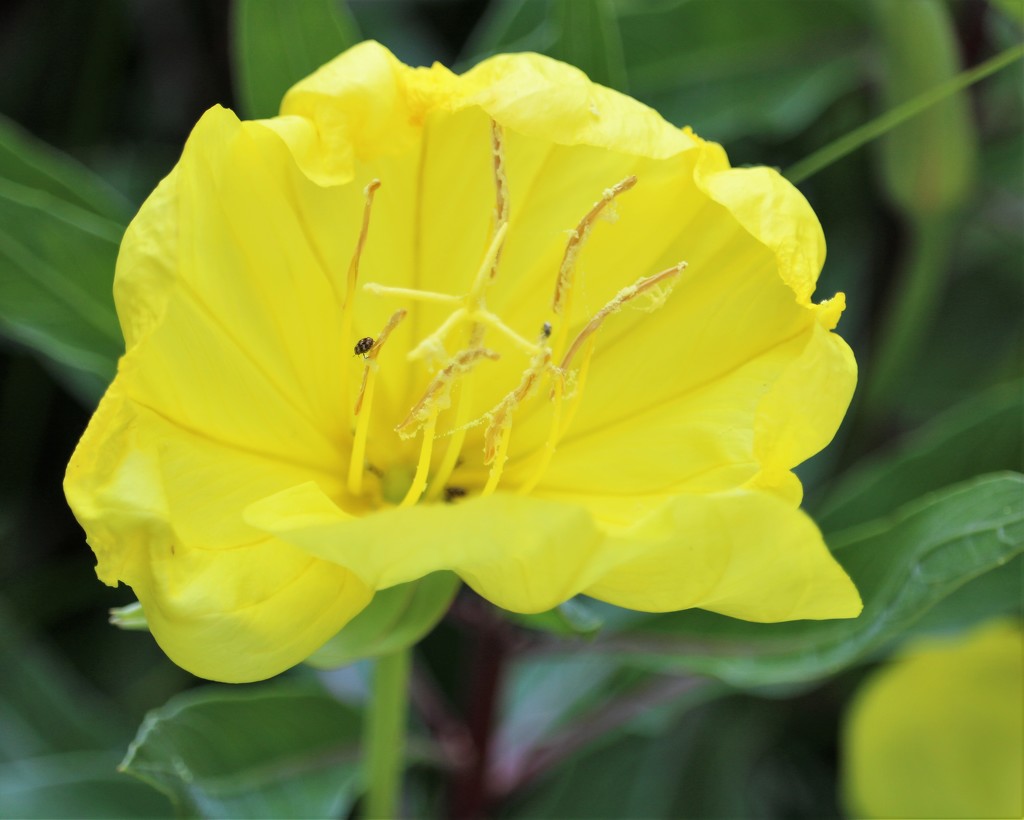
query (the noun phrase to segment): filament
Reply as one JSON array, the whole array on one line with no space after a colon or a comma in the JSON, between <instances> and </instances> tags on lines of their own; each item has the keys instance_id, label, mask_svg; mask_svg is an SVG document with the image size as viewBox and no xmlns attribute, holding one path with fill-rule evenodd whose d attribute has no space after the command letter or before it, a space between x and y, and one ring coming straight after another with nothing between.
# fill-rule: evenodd
<instances>
[{"instance_id":1,"label":"filament","mask_svg":"<svg viewBox=\"0 0 1024 820\"><path fill-rule=\"evenodd\" d=\"M417 503L422 495L427 483L437 419L440 408L435 404L430 410L423 429L423 439L415 475L406 495L400 503L399 507L408 507Z\"/></svg>"}]
</instances>

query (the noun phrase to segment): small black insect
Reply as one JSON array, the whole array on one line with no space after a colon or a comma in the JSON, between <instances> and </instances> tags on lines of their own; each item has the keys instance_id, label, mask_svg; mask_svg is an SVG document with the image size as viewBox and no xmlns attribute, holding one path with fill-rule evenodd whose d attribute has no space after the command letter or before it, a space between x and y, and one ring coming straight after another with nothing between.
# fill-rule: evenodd
<instances>
[{"instance_id":1,"label":"small black insect","mask_svg":"<svg viewBox=\"0 0 1024 820\"><path fill-rule=\"evenodd\" d=\"M444 497L446 502L451 503L457 499L466 496L467 490L461 487L455 486L447 486L444 491Z\"/></svg>"},{"instance_id":2,"label":"small black insect","mask_svg":"<svg viewBox=\"0 0 1024 820\"><path fill-rule=\"evenodd\" d=\"M354 353L357 355L363 355L365 359L367 353L371 350L374 344L374 339L370 337L365 337L358 340L354 348Z\"/></svg>"},{"instance_id":3,"label":"small black insect","mask_svg":"<svg viewBox=\"0 0 1024 820\"><path fill-rule=\"evenodd\" d=\"M547 339L550 338L552 331L552 326L550 322L544 322L542 326L542 330L541 334L543 339Z\"/></svg>"}]
</instances>

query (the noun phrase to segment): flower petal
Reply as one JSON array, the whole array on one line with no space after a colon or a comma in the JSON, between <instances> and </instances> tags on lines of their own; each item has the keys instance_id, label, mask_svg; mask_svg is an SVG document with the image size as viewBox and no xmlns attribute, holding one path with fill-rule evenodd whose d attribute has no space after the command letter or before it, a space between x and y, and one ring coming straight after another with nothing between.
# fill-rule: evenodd
<instances>
[{"instance_id":1,"label":"flower petal","mask_svg":"<svg viewBox=\"0 0 1024 820\"><path fill-rule=\"evenodd\" d=\"M629 97L591 82L579 69L538 54L499 55L486 60L459 77L437 63L428 69L406 67L379 43L366 42L352 48L295 85L281 103L282 120L296 116L315 124L314 132L284 121L280 130L309 176L324 185L350 179L356 161L407 151L419 138L418 129L432 110L454 111L479 107L498 122L525 135L565 145L585 144L635 155L662 159L698 146L700 139L666 122L657 112Z\"/></svg>"},{"instance_id":2,"label":"flower petal","mask_svg":"<svg viewBox=\"0 0 1024 820\"><path fill-rule=\"evenodd\" d=\"M856 617L863 606L852 582L830 554L816 526L806 514L770 493L737 489L728 493L678 496L633 527L611 536L608 549L618 555L618 565L584 593L620 606L643 611L669 611L697 607L756 622Z\"/></svg>"},{"instance_id":3,"label":"flower petal","mask_svg":"<svg viewBox=\"0 0 1024 820\"><path fill-rule=\"evenodd\" d=\"M873 673L857 694L846 720L844 735L844 791L851 817L1014 818L1024 816L1024 638L1019 620L990 621L962 636L919 640L893 662Z\"/></svg>"},{"instance_id":4,"label":"flower petal","mask_svg":"<svg viewBox=\"0 0 1024 820\"><path fill-rule=\"evenodd\" d=\"M245 519L253 526L280 537L313 555L351 569L366 585L381 590L443 569L452 570L484 597L503 608L520 612L543 612L577 594L606 569L607 562L600 560L601 538L586 512L577 507L521 496L496 495L453 505L423 505L385 511L364 518L349 518L313 483L307 483L257 502L248 509Z\"/></svg>"},{"instance_id":5,"label":"flower petal","mask_svg":"<svg viewBox=\"0 0 1024 820\"><path fill-rule=\"evenodd\" d=\"M371 593L350 573L245 526L239 517L226 514L226 507L251 492L273 488L289 478L289 467L259 456L223 452L223 448L180 429L126 399L118 380L109 388L69 464L63 488L98 558L97 575L110 586L122 581L132 586L141 602L154 637L173 661L201 677L232 682L267 678L301 661L329 638L368 603ZM292 467L291 478L308 472Z\"/></svg>"},{"instance_id":6,"label":"flower petal","mask_svg":"<svg viewBox=\"0 0 1024 820\"><path fill-rule=\"evenodd\" d=\"M821 451L832 440L847 410L856 384L857 368L853 353L843 339L815 322L803 352L790 362L759 403L754 424L754 453L766 471L787 471Z\"/></svg>"}]
</instances>

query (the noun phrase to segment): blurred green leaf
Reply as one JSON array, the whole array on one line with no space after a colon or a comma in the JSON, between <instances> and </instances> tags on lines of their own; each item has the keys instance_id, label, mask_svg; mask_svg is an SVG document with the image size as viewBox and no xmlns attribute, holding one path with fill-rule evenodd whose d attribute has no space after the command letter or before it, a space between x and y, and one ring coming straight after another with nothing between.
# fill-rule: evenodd
<instances>
[{"instance_id":1,"label":"blurred green leaf","mask_svg":"<svg viewBox=\"0 0 1024 820\"><path fill-rule=\"evenodd\" d=\"M553 17L556 24L557 36L551 46L550 55L576 66L582 70L595 82L624 92L628 90L628 79L617 15L613 0L592 0L582 3L577 0L554 0Z\"/></svg>"},{"instance_id":2,"label":"blurred green leaf","mask_svg":"<svg viewBox=\"0 0 1024 820\"><path fill-rule=\"evenodd\" d=\"M1024 477L1016 474L995 474L968 481L905 506L896 515L848 530L831 537L832 549L861 592L865 609L857 619L756 624L695 610L652 617L606 645L621 652L620 658L654 669L707 673L739 687L805 683L820 679L862 661L899 639L914 622L962 585L1006 563L1024 551Z\"/></svg>"},{"instance_id":3,"label":"blurred green leaf","mask_svg":"<svg viewBox=\"0 0 1024 820\"><path fill-rule=\"evenodd\" d=\"M85 403L93 404L113 376L116 361L123 348L112 297L113 272L123 226L42 190L0 179L0 332L42 354L44 361Z\"/></svg>"},{"instance_id":4,"label":"blurred green leaf","mask_svg":"<svg viewBox=\"0 0 1024 820\"><path fill-rule=\"evenodd\" d=\"M886 514L921 495L980 474L1005 470L1021 470L1024 456L1024 431L1020 420L1024 417L1024 382L1016 380L995 387L970 398L939 416L909 436L898 446L856 464L838 479L823 503L812 508L815 519L827 534Z\"/></svg>"},{"instance_id":5,"label":"blurred green leaf","mask_svg":"<svg viewBox=\"0 0 1024 820\"><path fill-rule=\"evenodd\" d=\"M123 726L110 704L100 698L75 669L58 653L53 651L22 626L0 601L0 706L0 761L10 761L20 758L112 746L120 742L122 730L130 731L130 726Z\"/></svg>"},{"instance_id":6,"label":"blurred green leaf","mask_svg":"<svg viewBox=\"0 0 1024 820\"><path fill-rule=\"evenodd\" d=\"M86 405L93 405L114 374L115 362L123 347L113 305L112 280L119 242L132 209L105 183L69 158L35 140L8 121L0 118L0 334L29 347Z\"/></svg>"},{"instance_id":7,"label":"blurred green leaf","mask_svg":"<svg viewBox=\"0 0 1024 820\"><path fill-rule=\"evenodd\" d=\"M284 94L291 86L360 40L358 27L342 0L302 0L298 2L282 2L278 0L234 0L233 55L236 91L242 112L249 118L265 118L277 115Z\"/></svg>"},{"instance_id":8,"label":"blurred green leaf","mask_svg":"<svg viewBox=\"0 0 1024 820\"><path fill-rule=\"evenodd\" d=\"M698 705L677 716L663 730L654 735L630 731L611 737L549 771L533 789L514 796L507 818L644 818L650 820L765 818L825 818L836 815L827 809L834 801L833 773L828 768L830 728L817 713L809 721L808 703L770 701L735 695Z\"/></svg>"},{"instance_id":9,"label":"blurred green leaf","mask_svg":"<svg viewBox=\"0 0 1024 820\"><path fill-rule=\"evenodd\" d=\"M1019 26L1024 26L1024 3L1019 0L991 0L993 6L1013 21Z\"/></svg>"},{"instance_id":10,"label":"blurred green leaf","mask_svg":"<svg viewBox=\"0 0 1024 820\"><path fill-rule=\"evenodd\" d=\"M102 818L121 817L144 818L168 818L174 813L167 797L146 784L117 772L118 755L113 752L74 752L65 754L19 760L0 767L0 814L4 817L33 818Z\"/></svg>"},{"instance_id":11,"label":"blurred green leaf","mask_svg":"<svg viewBox=\"0 0 1024 820\"><path fill-rule=\"evenodd\" d=\"M382 656L410 647L430 632L447 610L460 584L458 576L449 572L437 572L418 580L381 591L375 594L369 606L358 615L305 662L317 668L335 668L360 660Z\"/></svg>"},{"instance_id":12,"label":"blurred green leaf","mask_svg":"<svg viewBox=\"0 0 1024 820\"><path fill-rule=\"evenodd\" d=\"M624 54L633 93L675 123L692 125L699 134L722 142L750 135L788 137L798 134L838 98L862 85L861 57L867 29L859 4L846 2L809 3L798 0L775 0L769 4L740 0L701 0L656 4L619 0L619 22Z\"/></svg>"},{"instance_id":13,"label":"blurred green leaf","mask_svg":"<svg viewBox=\"0 0 1024 820\"><path fill-rule=\"evenodd\" d=\"M132 214L132 206L100 177L79 164L70 157L34 138L9 119L0 116L0 179L50 194L57 198L124 226Z\"/></svg>"},{"instance_id":14,"label":"blurred green leaf","mask_svg":"<svg viewBox=\"0 0 1024 820\"><path fill-rule=\"evenodd\" d=\"M585 3L578 0L499 0L490 7L462 53L466 66L499 51L537 51L577 65L600 83L624 89L628 75L629 92L674 122L692 125L699 133L722 141L764 132L783 137L798 133L842 95L862 84L861 52L868 27L856 2L805 3L800 0L775 0L770 3L753 3L748 0L669 0L665 2L618 0Z\"/></svg>"},{"instance_id":15,"label":"blurred green leaf","mask_svg":"<svg viewBox=\"0 0 1024 820\"><path fill-rule=\"evenodd\" d=\"M558 28L553 17L553 8L551 0L492 0L483 16L471 35L464 48L461 59L465 64L461 68L467 68L484 58L500 52L514 52L531 51L541 53L548 53L558 37Z\"/></svg>"},{"instance_id":16,"label":"blurred green leaf","mask_svg":"<svg viewBox=\"0 0 1024 820\"><path fill-rule=\"evenodd\" d=\"M502 612L508 619L525 627L567 637L588 637L598 634L604 622L588 602L580 599L572 599L549 611L530 615L510 612Z\"/></svg>"},{"instance_id":17,"label":"blurred green leaf","mask_svg":"<svg viewBox=\"0 0 1024 820\"><path fill-rule=\"evenodd\" d=\"M180 809L213 818L343 817L348 813L361 788L358 749L361 719L358 712L308 684L282 683L228 687L207 687L182 694L147 715L120 768L168 794Z\"/></svg>"},{"instance_id":18,"label":"blurred green leaf","mask_svg":"<svg viewBox=\"0 0 1024 820\"><path fill-rule=\"evenodd\" d=\"M961 204L973 184L977 161L977 139L966 92L961 91L949 95L917 116L889 132L881 142L883 175L889 192L903 211L917 215L948 211ZM887 109L894 108L954 79L961 73L959 49L951 15L947 5L929 0L904 0L898 3L876 0L872 6L884 50L885 65L880 77L883 101Z\"/></svg>"}]
</instances>

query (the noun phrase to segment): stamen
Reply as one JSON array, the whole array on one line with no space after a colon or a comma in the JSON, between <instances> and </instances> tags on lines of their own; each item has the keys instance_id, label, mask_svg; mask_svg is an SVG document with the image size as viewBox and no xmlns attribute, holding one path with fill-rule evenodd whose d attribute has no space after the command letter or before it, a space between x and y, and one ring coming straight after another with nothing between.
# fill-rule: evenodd
<instances>
[{"instance_id":1,"label":"stamen","mask_svg":"<svg viewBox=\"0 0 1024 820\"><path fill-rule=\"evenodd\" d=\"M352 495L359 496L362 492L362 483L365 466L365 455L377 370L376 359L383 345L397 325L405 318L407 311L400 310L391 316L371 348L365 355L366 361L364 367L362 383L354 407L354 414L356 418L356 429L354 434L347 481L348 490ZM365 412L361 412L365 404Z\"/></svg>"},{"instance_id":2,"label":"stamen","mask_svg":"<svg viewBox=\"0 0 1024 820\"><path fill-rule=\"evenodd\" d=\"M492 465L482 496L486 496L494 492L498 485L506 462L512 426L514 411L533 394L541 375L550 368L551 354L550 348L543 348L536 353L528 368L524 372L518 386L504 397L494 409L487 414L488 424L484 434L484 464Z\"/></svg>"},{"instance_id":3,"label":"stamen","mask_svg":"<svg viewBox=\"0 0 1024 820\"><path fill-rule=\"evenodd\" d=\"M508 180L505 168L504 145L504 133L501 125L492 119L491 126L493 169L496 196L495 215L496 234L505 230L509 221L509 193ZM501 247L499 246L489 273L489 280L493 280L496 276L500 259Z\"/></svg>"},{"instance_id":4,"label":"stamen","mask_svg":"<svg viewBox=\"0 0 1024 820\"><path fill-rule=\"evenodd\" d=\"M687 266L687 262L681 262L656 274L639 279L635 283L620 290L588 323L575 338L563 358L560 368L563 372L567 370L574 355L586 339L598 330L608 316L620 310L625 304L669 278L677 275Z\"/></svg>"},{"instance_id":5,"label":"stamen","mask_svg":"<svg viewBox=\"0 0 1024 820\"><path fill-rule=\"evenodd\" d=\"M512 427L512 420L510 415L501 429L501 433L486 484L481 492L481 497L489 496L495 491L500 481L506 461Z\"/></svg>"},{"instance_id":6,"label":"stamen","mask_svg":"<svg viewBox=\"0 0 1024 820\"><path fill-rule=\"evenodd\" d=\"M525 495L533 490L546 472L561 437L578 406L594 347L592 343L588 345L577 381L573 405L565 425L562 420L565 389L564 381L575 354L589 341L593 342L594 335L608 316L622 309L623 305L643 294L649 292L661 283L679 274L686 266L684 261L656 274L637 280L634 284L620 290L588 323L577 335L563 358L554 381L551 395L553 410L547 439L541 452L540 460L532 474L518 490Z\"/></svg>"},{"instance_id":7,"label":"stamen","mask_svg":"<svg viewBox=\"0 0 1024 820\"><path fill-rule=\"evenodd\" d=\"M561 420L564 390L564 377L563 373L558 373L553 380L552 400L553 404L552 417L547 439L541 451L540 460L531 476L521 485L518 491L521 494L527 494L533 491L547 470L555 451L562 432Z\"/></svg>"},{"instance_id":8,"label":"stamen","mask_svg":"<svg viewBox=\"0 0 1024 820\"><path fill-rule=\"evenodd\" d=\"M380 295L395 296L412 301L453 305L461 303L464 297L456 295L438 292L399 287L386 286L373 282L363 284L363 290L374 295Z\"/></svg>"},{"instance_id":9,"label":"stamen","mask_svg":"<svg viewBox=\"0 0 1024 820\"><path fill-rule=\"evenodd\" d=\"M426 485L429 471L437 419L441 407L435 403L430 409L424 425L424 435L415 475L406 495L400 503L399 507L410 507L418 502Z\"/></svg>"},{"instance_id":10,"label":"stamen","mask_svg":"<svg viewBox=\"0 0 1024 820\"><path fill-rule=\"evenodd\" d=\"M449 443L442 460L431 481L426 493L426 500L435 500L447 489L446 485L457 463L469 429L473 425L468 423L473 394L473 382L468 380L461 383L457 400L455 426L451 433L452 437Z\"/></svg>"},{"instance_id":11,"label":"stamen","mask_svg":"<svg viewBox=\"0 0 1024 820\"><path fill-rule=\"evenodd\" d=\"M531 342L504 323L498 315L488 311L477 311L470 314L470 318L476 322L486 325L503 334L527 355L534 356L541 348L535 343Z\"/></svg>"},{"instance_id":12,"label":"stamen","mask_svg":"<svg viewBox=\"0 0 1024 820\"><path fill-rule=\"evenodd\" d=\"M494 182L495 188L495 235L471 289L462 299L465 308L460 316L453 315L433 334L422 342L412 353L419 355L443 350L444 334L466 315L467 310L473 312L468 317L473 323L469 336L469 349L481 348L486 326L495 327L522 347L524 341L531 356L536 348L506 326L495 315L483 310L485 288L496 278L501 252L509 221L509 188L505 165L503 128L492 119L491 132ZM469 416L473 393L472 382L463 382L458 393L455 426L452 437L441 463L427 491L427 500L437 498L445 486L458 461L469 427Z\"/></svg>"},{"instance_id":13,"label":"stamen","mask_svg":"<svg viewBox=\"0 0 1024 820\"><path fill-rule=\"evenodd\" d=\"M477 362L484 358L495 360L500 358L499 354L484 348L476 348L459 352L446 367L435 376L428 386L422 398L415 404L406 417L395 429L402 438L411 438L427 421L435 408L439 411L446 408L450 402L449 396L451 388L457 379L468 373Z\"/></svg>"},{"instance_id":14,"label":"stamen","mask_svg":"<svg viewBox=\"0 0 1024 820\"><path fill-rule=\"evenodd\" d=\"M361 227L348 269L344 302L342 306L341 329L342 338L347 340L352 338L355 293L360 261L368 236L369 222L375 193L381 184L380 179L373 179L364 189L365 200Z\"/></svg>"},{"instance_id":15,"label":"stamen","mask_svg":"<svg viewBox=\"0 0 1024 820\"><path fill-rule=\"evenodd\" d=\"M503 243L508 229L508 222L499 225L477 273L472 286L466 297L467 304L476 307L482 305L483 294L486 287L494 278Z\"/></svg>"},{"instance_id":16,"label":"stamen","mask_svg":"<svg viewBox=\"0 0 1024 820\"><path fill-rule=\"evenodd\" d=\"M376 359L382 346L387 340L391 333L408 313L405 309L401 309L392 315L372 346L363 355L365 362L362 384L354 408L354 415L359 415L368 378L368 374L376 369L371 363Z\"/></svg>"},{"instance_id":17,"label":"stamen","mask_svg":"<svg viewBox=\"0 0 1024 820\"><path fill-rule=\"evenodd\" d=\"M637 182L637 177L631 175L604 191L601 199L596 202L571 233L560 266L552 303L552 310L557 315L568 314L569 300L572 288L576 260L595 223L602 212L618 195L633 188Z\"/></svg>"}]
</instances>

